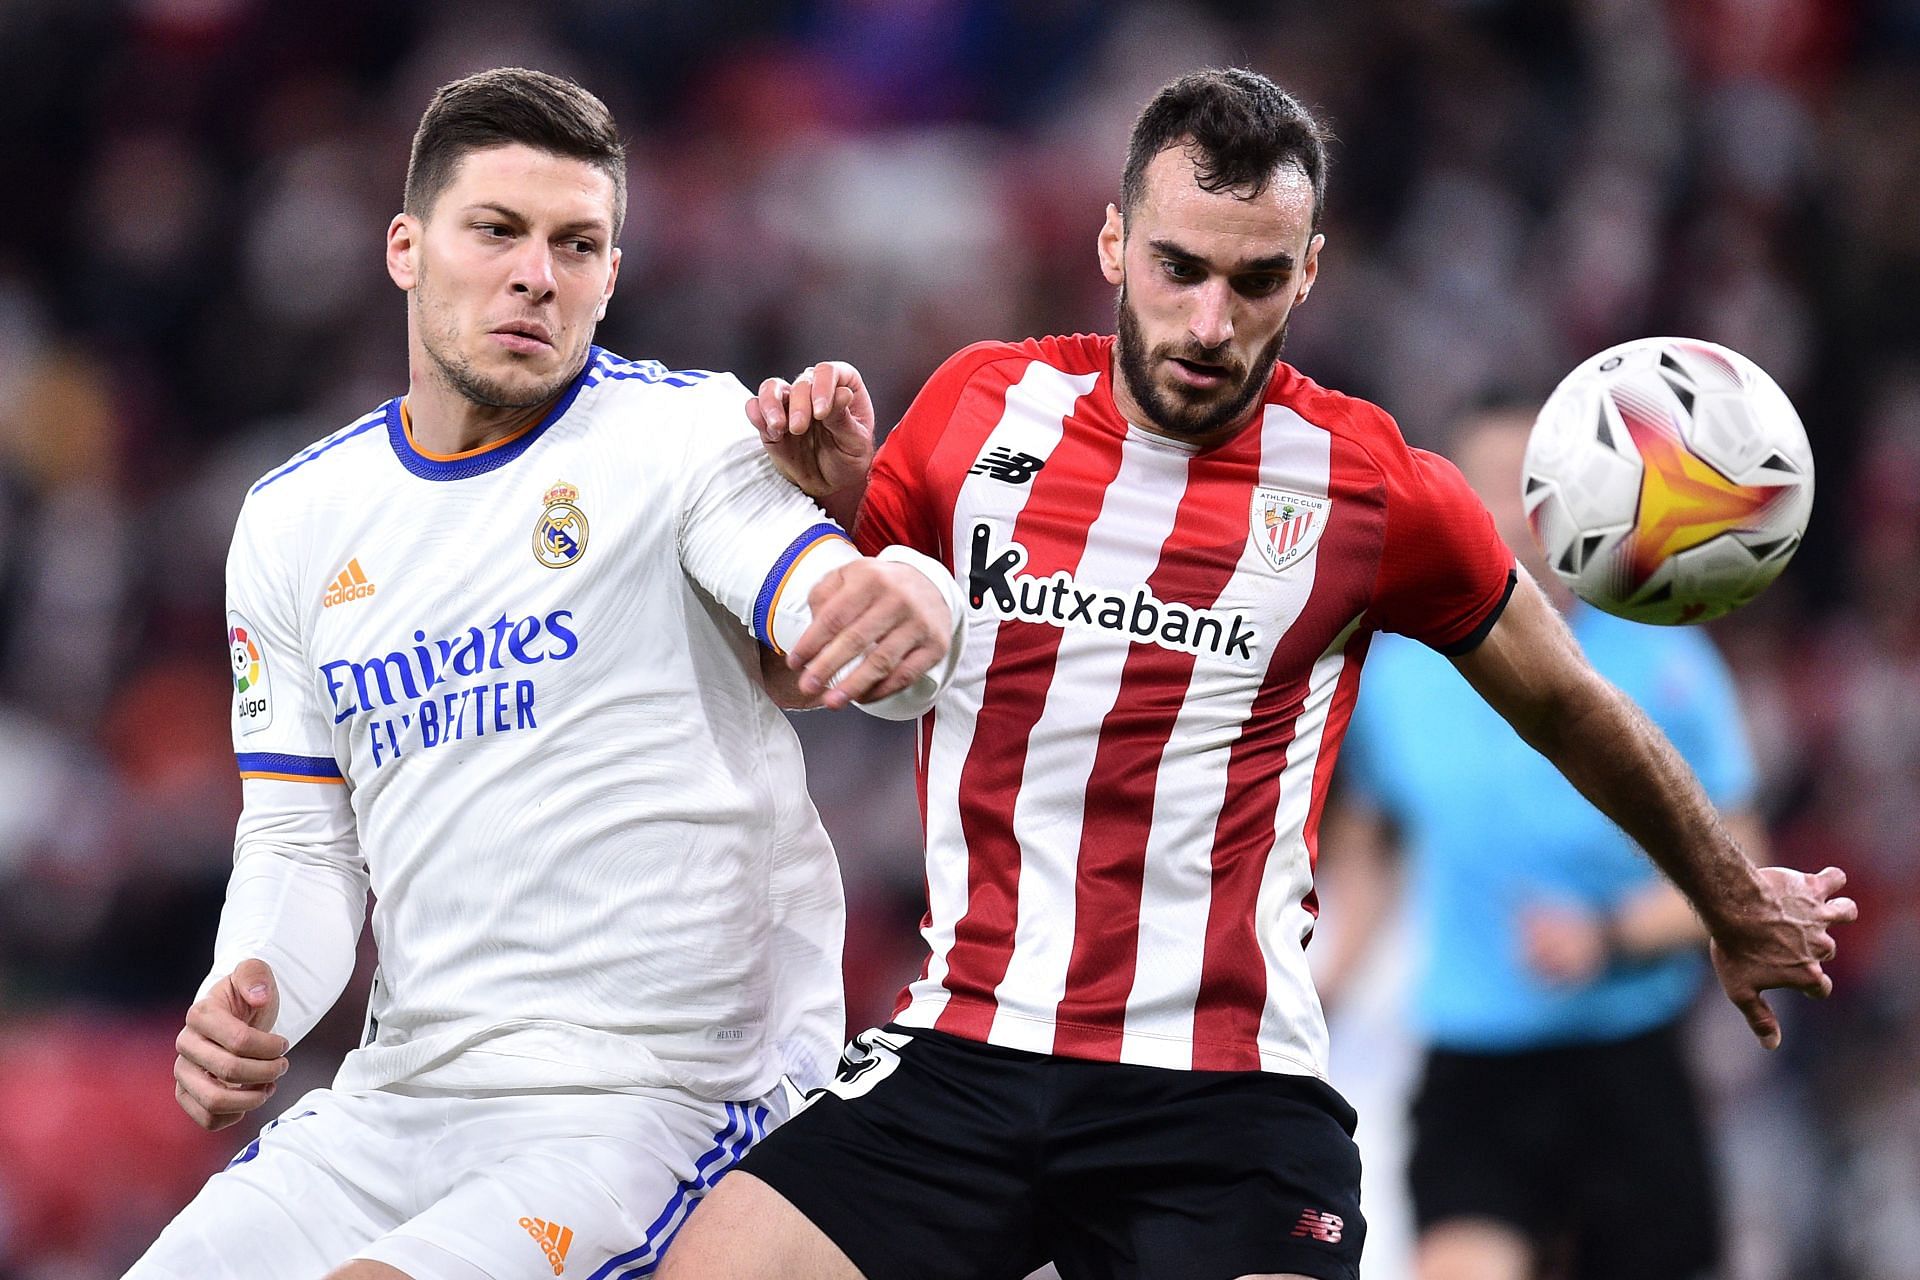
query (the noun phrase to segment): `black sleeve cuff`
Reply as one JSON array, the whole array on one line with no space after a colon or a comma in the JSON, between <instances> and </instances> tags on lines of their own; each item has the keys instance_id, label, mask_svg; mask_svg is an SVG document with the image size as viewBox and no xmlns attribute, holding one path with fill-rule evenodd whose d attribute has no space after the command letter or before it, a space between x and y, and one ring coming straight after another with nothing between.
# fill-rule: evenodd
<instances>
[{"instance_id":1,"label":"black sleeve cuff","mask_svg":"<svg viewBox=\"0 0 1920 1280\"><path fill-rule=\"evenodd\" d=\"M1477 648L1486 638L1502 615L1517 585L1517 567L1509 570L1505 587L1499 599L1472 631L1453 643L1445 646L1435 646L1438 652L1450 658L1463 656Z\"/></svg>"}]
</instances>

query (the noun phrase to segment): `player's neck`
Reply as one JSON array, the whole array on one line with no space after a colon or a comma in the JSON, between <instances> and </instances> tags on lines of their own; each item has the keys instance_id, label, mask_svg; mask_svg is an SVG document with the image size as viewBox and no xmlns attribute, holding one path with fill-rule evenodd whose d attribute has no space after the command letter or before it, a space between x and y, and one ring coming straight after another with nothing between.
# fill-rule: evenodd
<instances>
[{"instance_id":1,"label":"player's neck","mask_svg":"<svg viewBox=\"0 0 1920 1280\"><path fill-rule=\"evenodd\" d=\"M1121 369L1117 351L1109 357L1109 379L1115 406L1128 424L1145 433L1196 450L1209 449L1236 436L1260 415L1264 404L1258 400L1241 416L1233 422L1201 435L1169 431L1158 424L1135 397Z\"/></svg>"},{"instance_id":2,"label":"player's neck","mask_svg":"<svg viewBox=\"0 0 1920 1280\"><path fill-rule=\"evenodd\" d=\"M450 457L482 449L507 439L537 422L549 412L556 397L527 408L503 408L479 404L432 377L415 376L403 404L408 437L416 449L428 455Z\"/></svg>"}]
</instances>

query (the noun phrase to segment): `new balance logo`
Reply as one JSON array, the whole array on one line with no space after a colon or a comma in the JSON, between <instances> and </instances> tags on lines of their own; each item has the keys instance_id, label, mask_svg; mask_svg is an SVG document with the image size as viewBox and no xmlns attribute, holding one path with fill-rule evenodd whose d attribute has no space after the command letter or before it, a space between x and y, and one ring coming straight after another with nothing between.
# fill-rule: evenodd
<instances>
[{"instance_id":1,"label":"new balance logo","mask_svg":"<svg viewBox=\"0 0 1920 1280\"><path fill-rule=\"evenodd\" d=\"M990 478L1012 484L1021 485L1028 483L1045 464L1044 459L1022 452L1017 452L1005 447L996 447L985 455L970 468L970 473L984 475Z\"/></svg>"},{"instance_id":2,"label":"new balance logo","mask_svg":"<svg viewBox=\"0 0 1920 1280\"><path fill-rule=\"evenodd\" d=\"M1029 560L1026 548L1014 541L997 550L992 546L992 527L984 522L973 525L967 590L972 607L1011 618L1061 627L1082 626L1118 633L1133 640L1200 656L1222 657L1252 665L1261 634L1244 611L1206 608L1160 599L1143 583L1123 592L1083 588L1071 574L1061 569L1044 579L1016 572Z\"/></svg>"},{"instance_id":3,"label":"new balance logo","mask_svg":"<svg viewBox=\"0 0 1920 1280\"><path fill-rule=\"evenodd\" d=\"M376 590L375 585L368 579L355 557L350 560L347 566L329 586L323 599L323 607L327 608L371 596Z\"/></svg>"},{"instance_id":4,"label":"new balance logo","mask_svg":"<svg viewBox=\"0 0 1920 1280\"><path fill-rule=\"evenodd\" d=\"M1296 1238L1309 1238L1326 1244L1336 1244L1341 1240L1345 1223L1341 1216L1328 1212L1309 1209L1303 1212L1289 1235Z\"/></svg>"},{"instance_id":5,"label":"new balance logo","mask_svg":"<svg viewBox=\"0 0 1920 1280\"><path fill-rule=\"evenodd\" d=\"M559 1276L563 1273L565 1260L574 1234L571 1229L536 1218L522 1217L517 1222L540 1246L548 1260L554 1275Z\"/></svg>"}]
</instances>

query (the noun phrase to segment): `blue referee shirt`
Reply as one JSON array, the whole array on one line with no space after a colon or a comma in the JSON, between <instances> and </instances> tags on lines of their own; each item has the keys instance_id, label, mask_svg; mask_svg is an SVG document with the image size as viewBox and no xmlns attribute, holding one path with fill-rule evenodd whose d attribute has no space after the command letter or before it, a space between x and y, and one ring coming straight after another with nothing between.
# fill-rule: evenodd
<instances>
[{"instance_id":1,"label":"blue referee shirt","mask_svg":"<svg viewBox=\"0 0 1920 1280\"><path fill-rule=\"evenodd\" d=\"M1435 1046L1466 1051L1500 1051L1624 1039L1676 1018L1690 1001L1704 957L1691 953L1613 968L1590 986L1556 985L1537 977L1526 965L1519 919L1532 902L1612 911L1659 875L1644 855L1486 705L1444 657L1417 643L1385 634L1375 637L1339 766L1341 785L1390 817L1398 827L1418 948L1411 1010L1419 1031ZM1658 722L1723 812L1749 802L1755 776L1730 675L1706 636L1696 629L1642 626L1578 605L1569 623L1592 664Z\"/></svg>"}]
</instances>

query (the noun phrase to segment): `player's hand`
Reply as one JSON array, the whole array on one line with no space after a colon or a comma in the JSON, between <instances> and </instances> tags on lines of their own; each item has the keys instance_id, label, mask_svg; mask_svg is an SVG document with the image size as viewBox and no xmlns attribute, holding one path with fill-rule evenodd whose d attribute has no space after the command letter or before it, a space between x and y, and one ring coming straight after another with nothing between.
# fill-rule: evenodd
<instances>
[{"instance_id":1,"label":"player's hand","mask_svg":"<svg viewBox=\"0 0 1920 1280\"><path fill-rule=\"evenodd\" d=\"M1520 922L1523 951L1529 967L1547 982L1559 985L1577 985L1593 980L1605 967L1609 958L1605 919L1593 913L1560 905L1535 904L1522 911Z\"/></svg>"},{"instance_id":2,"label":"player's hand","mask_svg":"<svg viewBox=\"0 0 1920 1280\"><path fill-rule=\"evenodd\" d=\"M846 524L863 493L874 454L875 410L859 370L844 362L822 362L799 374L792 383L776 378L766 380L745 409L775 465L785 477Z\"/></svg>"},{"instance_id":3,"label":"player's hand","mask_svg":"<svg viewBox=\"0 0 1920 1280\"><path fill-rule=\"evenodd\" d=\"M212 1131L228 1127L272 1097L277 1079L288 1069L288 1039L271 1031L279 1009L278 990L270 966L256 958L244 961L189 1009L184 1027L176 1041L175 1096L180 1106L200 1126Z\"/></svg>"},{"instance_id":4,"label":"player's hand","mask_svg":"<svg viewBox=\"0 0 1920 1280\"><path fill-rule=\"evenodd\" d=\"M813 621L787 654L788 667L800 672L799 691L807 697L819 696L822 705L838 709L853 701L868 702L905 689L947 657L954 623L946 598L926 576L909 565L864 558L841 566L818 581L808 597Z\"/></svg>"},{"instance_id":5,"label":"player's hand","mask_svg":"<svg viewBox=\"0 0 1920 1280\"><path fill-rule=\"evenodd\" d=\"M1782 1038L1779 1022L1762 993L1767 989L1794 988L1819 999L1831 994L1832 981L1822 967L1838 950L1829 928L1857 919L1858 907L1851 898L1833 896L1846 885L1846 874L1834 866L1812 875L1783 867L1758 868L1764 895L1763 912L1715 929L1711 949L1713 964L1728 998L1738 1007L1765 1048L1776 1048Z\"/></svg>"}]
</instances>

